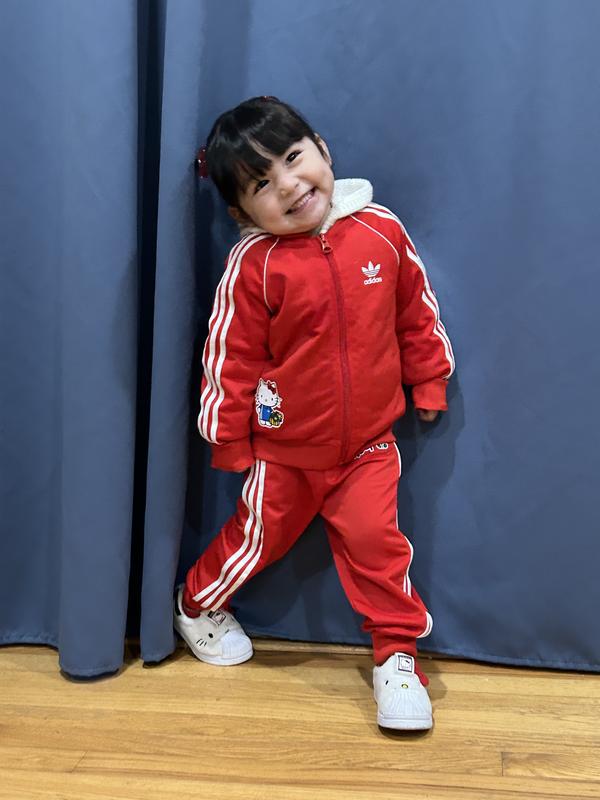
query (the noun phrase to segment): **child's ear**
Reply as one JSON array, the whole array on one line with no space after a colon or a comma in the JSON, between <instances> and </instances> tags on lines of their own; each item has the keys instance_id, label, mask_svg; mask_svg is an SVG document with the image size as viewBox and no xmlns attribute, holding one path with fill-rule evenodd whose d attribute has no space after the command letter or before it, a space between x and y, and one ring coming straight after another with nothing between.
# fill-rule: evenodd
<instances>
[{"instance_id":1,"label":"child's ear","mask_svg":"<svg viewBox=\"0 0 600 800\"><path fill-rule=\"evenodd\" d=\"M316 133L316 139L325 159L330 166L332 166L332 159L329 150L325 141Z\"/></svg>"},{"instance_id":2,"label":"child's ear","mask_svg":"<svg viewBox=\"0 0 600 800\"><path fill-rule=\"evenodd\" d=\"M252 220L239 207L233 206L228 206L228 213L235 221L239 226L246 226L252 224Z\"/></svg>"}]
</instances>

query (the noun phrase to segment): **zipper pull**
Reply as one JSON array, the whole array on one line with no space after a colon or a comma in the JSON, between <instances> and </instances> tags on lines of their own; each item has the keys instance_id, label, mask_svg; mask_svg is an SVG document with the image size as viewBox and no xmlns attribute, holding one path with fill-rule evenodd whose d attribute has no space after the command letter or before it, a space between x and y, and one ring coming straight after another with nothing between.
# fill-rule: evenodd
<instances>
[{"instance_id":1,"label":"zipper pull","mask_svg":"<svg viewBox=\"0 0 600 800\"><path fill-rule=\"evenodd\" d=\"M326 254L331 253L332 249L324 234L320 234L319 237L323 253Z\"/></svg>"}]
</instances>

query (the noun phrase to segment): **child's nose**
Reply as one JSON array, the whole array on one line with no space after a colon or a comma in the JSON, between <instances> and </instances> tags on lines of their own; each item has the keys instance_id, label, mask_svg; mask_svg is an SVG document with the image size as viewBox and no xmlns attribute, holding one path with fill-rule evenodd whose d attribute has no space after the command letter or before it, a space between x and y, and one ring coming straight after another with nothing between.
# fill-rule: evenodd
<instances>
[{"instance_id":1,"label":"child's nose","mask_svg":"<svg viewBox=\"0 0 600 800\"><path fill-rule=\"evenodd\" d=\"M298 183L297 177L291 174L285 174L280 177L278 183L279 191L282 196L285 196L294 191Z\"/></svg>"}]
</instances>

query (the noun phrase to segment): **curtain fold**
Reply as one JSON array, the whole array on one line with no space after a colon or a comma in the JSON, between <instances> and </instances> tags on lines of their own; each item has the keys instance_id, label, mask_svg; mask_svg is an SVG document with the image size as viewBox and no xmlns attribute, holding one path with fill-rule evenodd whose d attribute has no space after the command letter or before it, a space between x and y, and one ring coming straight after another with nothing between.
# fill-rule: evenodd
<instances>
[{"instance_id":1,"label":"curtain fold","mask_svg":"<svg viewBox=\"0 0 600 800\"><path fill-rule=\"evenodd\" d=\"M2 365L1 385L0 518L1 522L0 643L46 642L59 648L61 668L72 674L93 675L118 669L122 663L128 594L133 486L136 381L137 255L136 249L137 113L136 9L133 5L111 0L103 4L15 2L3 3L0 54L3 118L1 129L2 183L0 302Z\"/></svg>"}]
</instances>

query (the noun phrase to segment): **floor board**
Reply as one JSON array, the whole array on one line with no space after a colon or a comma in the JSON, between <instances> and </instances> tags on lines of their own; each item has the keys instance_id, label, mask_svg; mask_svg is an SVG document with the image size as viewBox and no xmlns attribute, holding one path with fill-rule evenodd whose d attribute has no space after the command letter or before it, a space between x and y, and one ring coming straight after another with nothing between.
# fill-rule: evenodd
<instances>
[{"instance_id":1,"label":"floor board","mask_svg":"<svg viewBox=\"0 0 600 800\"><path fill-rule=\"evenodd\" d=\"M1 647L0 657L0 800L222 800L451 800L543 800L600 798L600 676L504 667L427 657L421 662L429 677L436 726L431 732L410 734L384 732L376 726L371 684L371 655L363 648L318 647L259 641L253 660L237 667L217 668L199 663L183 647L161 665L147 667L131 656L119 676L95 682L71 682L59 673L57 653L48 647Z\"/></svg>"}]
</instances>

